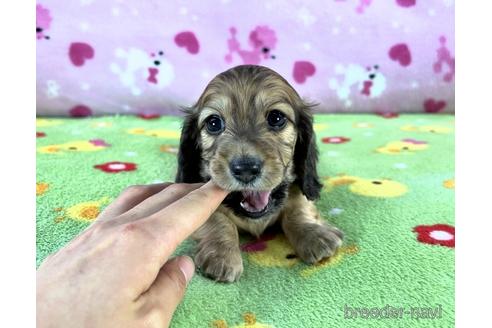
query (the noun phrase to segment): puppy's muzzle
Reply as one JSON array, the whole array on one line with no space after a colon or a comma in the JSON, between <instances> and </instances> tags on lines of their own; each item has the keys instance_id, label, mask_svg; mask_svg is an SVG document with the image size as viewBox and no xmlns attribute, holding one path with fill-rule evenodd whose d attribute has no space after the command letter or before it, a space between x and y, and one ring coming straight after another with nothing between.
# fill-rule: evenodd
<instances>
[{"instance_id":1,"label":"puppy's muzzle","mask_svg":"<svg viewBox=\"0 0 492 328\"><path fill-rule=\"evenodd\" d=\"M241 182L246 184L252 182L260 176L262 167L262 163L260 159L248 156L244 156L235 158L230 161L229 166L232 176L237 180Z\"/></svg>"}]
</instances>

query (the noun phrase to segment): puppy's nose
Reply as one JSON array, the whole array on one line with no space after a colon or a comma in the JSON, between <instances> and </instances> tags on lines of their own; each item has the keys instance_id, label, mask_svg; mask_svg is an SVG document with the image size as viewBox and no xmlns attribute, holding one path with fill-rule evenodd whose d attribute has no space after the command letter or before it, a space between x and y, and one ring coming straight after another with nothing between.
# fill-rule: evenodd
<instances>
[{"instance_id":1,"label":"puppy's nose","mask_svg":"<svg viewBox=\"0 0 492 328\"><path fill-rule=\"evenodd\" d=\"M243 157L232 159L229 165L232 175L238 180L244 183L248 183L252 181L258 177L261 172L262 164L260 160L252 157L245 156Z\"/></svg>"}]
</instances>

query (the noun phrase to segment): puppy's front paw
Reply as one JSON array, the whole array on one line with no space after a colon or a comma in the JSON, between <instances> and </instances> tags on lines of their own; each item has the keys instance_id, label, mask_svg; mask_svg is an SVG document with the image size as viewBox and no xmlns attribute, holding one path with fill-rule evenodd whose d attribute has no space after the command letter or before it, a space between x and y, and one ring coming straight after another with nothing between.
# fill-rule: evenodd
<instances>
[{"instance_id":1,"label":"puppy's front paw","mask_svg":"<svg viewBox=\"0 0 492 328\"><path fill-rule=\"evenodd\" d=\"M243 263L239 247L232 248L224 247L224 245L214 245L203 245L198 251L195 257L195 263L202 274L217 281L226 282L233 282L239 279L243 271Z\"/></svg>"},{"instance_id":2,"label":"puppy's front paw","mask_svg":"<svg viewBox=\"0 0 492 328\"><path fill-rule=\"evenodd\" d=\"M295 248L298 256L306 263L311 264L318 262L324 258L332 256L338 248L342 245L343 233L336 228L327 224L318 224L310 223L299 229L299 234L296 239Z\"/></svg>"}]
</instances>

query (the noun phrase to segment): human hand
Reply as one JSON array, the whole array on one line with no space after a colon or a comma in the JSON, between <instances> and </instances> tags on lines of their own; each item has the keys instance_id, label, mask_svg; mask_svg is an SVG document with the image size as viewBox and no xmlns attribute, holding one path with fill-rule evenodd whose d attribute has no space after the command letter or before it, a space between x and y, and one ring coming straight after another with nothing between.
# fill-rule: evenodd
<instances>
[{"instance_id":1,"label":"human hand","mask_svg":"<svg viewBox=\"0 0 492 328\"><path fill-rule=\"evenodd\" d=\"M37 271L37 327L167 327L177 306L183 297L186 286L194 272L194 264L190 258L183 256L168 260L178 245L206 221L228 193L210 182L205 184L161 184L129 187L101 213L94 223L62 249L46 258Z\"/></svg>"}]
</instances>

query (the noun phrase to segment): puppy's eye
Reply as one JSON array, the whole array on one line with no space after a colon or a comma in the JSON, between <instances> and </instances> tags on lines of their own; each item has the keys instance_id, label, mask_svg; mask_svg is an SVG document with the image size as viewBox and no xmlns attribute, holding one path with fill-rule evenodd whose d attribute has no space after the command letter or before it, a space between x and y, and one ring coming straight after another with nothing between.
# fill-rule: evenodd
<instances>
[{"instance_id":1,"label":"puppy's eye","mask_svg":"<svg viewBox=\"0 0 492 328\"><path fill-rule=\"evenodd\" d=\"M267 121L270 127L271 127L276 130L278 130L282 128L286 125L287 120L285 116L281 111L277 110L273 110L268 113L267 117Z\"/></svg>"},{"instance_id":2,"label":"puppy's eye","mask_svg":"<svg viewBox=\"0 0 492 328\"><path fill-rule=\"evenodd\" d=\"M224 131L224 123L221 117L217 115L210 115L206 120L206 126L207 130L210 134L217 135Z\"/></svg>"}]
</instances>

